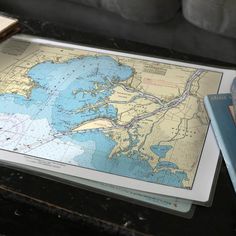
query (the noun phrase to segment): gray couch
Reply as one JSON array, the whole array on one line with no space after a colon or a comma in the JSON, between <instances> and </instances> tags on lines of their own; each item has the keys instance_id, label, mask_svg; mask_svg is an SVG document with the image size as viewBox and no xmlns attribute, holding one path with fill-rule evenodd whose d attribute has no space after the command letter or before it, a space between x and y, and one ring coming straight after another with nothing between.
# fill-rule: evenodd
<instances>
[{"instance_id":1,"label":"gray couch","mask_svg":"<svg viewBox=\"0 0 236 236\"><path fill-rule=\"evenodd\" d=\"M22 15L36 19L60 23L70 28L75 28L80 31L91 32L112 37L125 39L166 48L177 51L191 54L215 59L227 62L236 63L236 0L133 0L33 0L0 0L0 10L18 15Z\"/></svg>"}]
</instances>

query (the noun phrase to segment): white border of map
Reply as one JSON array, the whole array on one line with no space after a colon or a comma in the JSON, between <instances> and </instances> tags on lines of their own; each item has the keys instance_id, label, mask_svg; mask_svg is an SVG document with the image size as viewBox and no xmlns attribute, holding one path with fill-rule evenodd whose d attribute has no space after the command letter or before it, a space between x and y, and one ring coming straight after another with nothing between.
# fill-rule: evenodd
<instances>
[{"instance_id":1,"label":"white border of map","mask_svg":"<svg viewBox=\"0 0 236 236\"><path fill-rule=\"evenodd\" d=\"M219 157L219 150L211 127L209 127L207 135L202 153L192 189L191 190L178 188L142 181L107 173L97 171L48 160L16 153L2 150L0 150L0 160L7 162L17 163L44 169L48 171L52 171L68 175L115 185L135 190L151 193L170 196L180 198L191 200L198 202L206 203L209 200L212 186ZM187 63L168 60L150 57L136 55L118 52L87 47L43 39L25 35L19 35L14 38L26 41L48 45L70 48L80 49L116 55L164 63L172 64L180 66L187 66L196 68L200 68L223 73L222 81L220 87L219 93L226 93L230 91L230 86L234 77L236 76L236 71Z\"/></svg>"}]
</instances>

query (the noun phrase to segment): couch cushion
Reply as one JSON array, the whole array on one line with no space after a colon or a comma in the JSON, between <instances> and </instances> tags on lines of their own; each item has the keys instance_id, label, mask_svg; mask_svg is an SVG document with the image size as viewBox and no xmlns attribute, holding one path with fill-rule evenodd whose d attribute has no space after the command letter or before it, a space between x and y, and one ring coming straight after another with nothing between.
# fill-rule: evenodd
<instances>
[{"instance_id":1,"label":"couch cushion","mask_svg":"<svg viewBox=\"0 0 236 236\"><path fill-rule=\"evenodd\" d=\"M186 19L197 26L212 32L218 33L223 35L236 38L236 0L183 0L183 13Z\"/></svg>"},{"instance_id":2,"label":"couch cushion","mask_svg":"<svg viewBox=\"0 0 236 236\"><path fill-rule=\"evenodd\" d=\"M179 0L67 0L67 1L93 7L101 8L109 11L114 12L125 18L130 20L139 21L147 23L157 23L165 21L170 19L174 17L179 9L181 4Z\"/></svg>"}]
</instances>

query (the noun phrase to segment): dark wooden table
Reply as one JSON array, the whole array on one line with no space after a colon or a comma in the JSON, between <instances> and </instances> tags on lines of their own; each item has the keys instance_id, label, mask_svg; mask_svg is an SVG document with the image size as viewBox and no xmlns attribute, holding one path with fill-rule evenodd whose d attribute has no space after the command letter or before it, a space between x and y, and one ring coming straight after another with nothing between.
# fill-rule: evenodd
<instances>
[{"instance_id":1,"label":"dark wooden table","mask_svg":"<svg viewBox=\"0 0 236 236\"><path fill-rule=\"evenodd\" d=\"M220 171L220 175L217 183L215 196L212 207L208 208L198 206L192 219L187 219L172 215L124 201L90 190L49 179L37 176L4 166L0 166L0 235L89 235L147 235L145 234L155 235L236 235L236 195L233 190L224 162ZM21 19L24 33L47 37L93 46L118 50L122 50L136 53L176 59L214 65L223 66L235 67L235 65L230 65L225 63L175 52L168 50L118 39L110 38L104 38L100 36L82 33L76 30L67 28L48 22L41 22L25 19Z\"/></svg>"}]
</instances>

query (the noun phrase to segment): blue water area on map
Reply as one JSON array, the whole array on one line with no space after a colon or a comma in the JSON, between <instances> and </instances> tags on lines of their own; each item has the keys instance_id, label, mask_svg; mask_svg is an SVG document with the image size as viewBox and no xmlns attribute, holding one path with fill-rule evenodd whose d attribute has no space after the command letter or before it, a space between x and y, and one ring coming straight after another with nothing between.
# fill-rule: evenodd
<instances>
[{"instance_id":1,"label":"blue water area on map","mask_svg":"<svg viewBox=\"0 0 236 236\"><path fill-rule=\"evenodd\" d=\"M149 148L151 148L151 151L157 155L159 156L157 157L164 158L165 158L168 151L172 149L173 147L170 145L153 145Z\"/></svg>"},{"instance_id":2,"label":"blue water area on map","mask_svg":"<svg viewBox=\"0 0 236 236\"><path fill-rule=\"evenodd\" d=\"M182 187L183 185L183 181L188 179L187 176L187 174L183 171L177 171L173 172L170 170L161 170L157 172L157 176L156 182L158 183L167 185L177 187Z\"/></svg>"},{"instance_id":3,"label":"blue water area on map","mask_svg":"<svg viewBox=\"0 0 236 236\"><path fill-rule=\"evenodd\" d=\"M120 64L112 58L108 56L101 56L97 57L93 56L85 56L87 57L75 58L62 63L55 63L51 61L46 61L36 65L29 70L28 75L35 82L36 86L32 91L31 96L28 98L15 94L4 94L0 95L0 112L28 114L34 119L47 118L50 123L55 124L55 128L59 130L64 130L63 123L59 123L65 118L65 123L71 121L71 126L75 125L74 120L79 119L76 124L79 124L85 120L93 119L98 116L116 119L116 109L111 105L100 107L94 111L88 109L78 115L75 114L78 109L94 104L105 99L111 94L116 82L127 80L133 73L133 71L130 67ZM106 86L104 90L93 93L97 82ZM77 88L80 92L75 95L74 92ZM75 115L74 119L71 115Z\"/></svg>"},{"instance_id":4,"label":"blue water area on map","mask_svg":"<svg viewBox=\"0 0 236 236\"><path fill-rule=\"evenodd\" d=\"M118 157L112 158L108 160L108 156L104 155L103 150L99 150L96 154L89 157L86 155L77 156L75 159L80 165L84 163L84 159L87 158L87 161L84 167L107 172L113 174L129 177L150 182L162 184L177 187L183 187L183 181L187 179L187 174L182 171L177 171L173 172L170 170L161 170L157 172L153 172L151 168L149 163L145 160L141 160L138 156L135 155L131 157L128 157L124 155L119 155ZM110 143L110 152L112 149L114 144ZM109 151L105 154L109 155ZM103 146L102 142L105 140L103 139L101 143ZM174 167L174 162L173 165Z\"/></svg>"},{"instance_id":5,"label":"blue water area on map","mask_svg":"<svg viewBox=\"0 0 236 236\"><path fill-rule=\"evenodd\" d=\"M178 167L175 163L167 161L161 161L157 163L156 167L157 169L164 168L169 168L178 169Z\"/></svg>"},{"instance_id":6,"label":"blue water area on map","mask_svg":"<svg viewBox=\"0 0 236 236\"><path fill-rule=\"evenodd\" d=\"M106 90L93 95L90 93L84 93L80 92L76 94L72 94L74 90L78 89L79 86L78 81L73 81L66 89L62 91L56 99L52 111L52 119L54 123L54 127L58 131L65 131L78 125L85 121L94 120L92 119L103 117L111 119L116 119L117 115L116 109L111 105L104 105L97 106L94 110L89 107L94 104L95 104L111 95L112 91Z\"/></svg>"},{"instance_id":7,"label":"blue water area on map","mask_svg":"<svg viewBox=\"0 0 236 236\"><path fill-rule=\"evenodd\" d=\"M108 159L109 155L116 144L109 136L98 130L92 130L80 133L71 133L71 129L86 121L101 117L113 120L117 119L117 111L113 106L103 102L113 93L113 90L119 82L129 79L133 72L131 67L120 64L111 57L107 56L86 56L72 59L65 62L57 63L50 61L46 61L36 65L29 70L28 75L36 85L28 98L15 94L4 94L0 95L0 112L14 114L27 114L33 119L47 119L54 132L58 133L63 132L64 136L60 140L66 140L74 143L80 145L84 152L78 156L72 157L80 166L138 179L181 187L183 179L188 178L184 172L176 171L174 173L169 170L161 170L157 172L153 171L148 161L140 159L138 152L134 153L129 157L123 155L119 155ZM164 145L160 146L154 144L150 149L160 157L164 158L172 146ZM177 168L174 163L166 162L159 162L157 167ZM130 145L135 146L138 142L138 138L130 139Z\"/></svg>"},{"instance_id":8,"label":"blue water area on map","mask_svg":"<svg viewBox=\"0 0 236 236\"><path fill-rule=\"evenodd\" d=\"M81 143L86 143L91 140L93 140L95 146L92 146L93 150L92 154L91 151L91 147L90 145L84 148L84 153L81 155L74 157L74 159L80 166L83 162L83 167L85 167L99 170L104 171L106 171L105 166L103 168L97 169L95 165L93 165L92 160L97 160L98 162L101 160L100 157L104 160L108 161L107 160L107 159L112 150L115 146L117 142L114 141L103 133L103 132L96 130L97 131L92 131L84 132L83 134L77 133L72 134L70 137L75 141Z\"/></svg>"}]
</instances>

